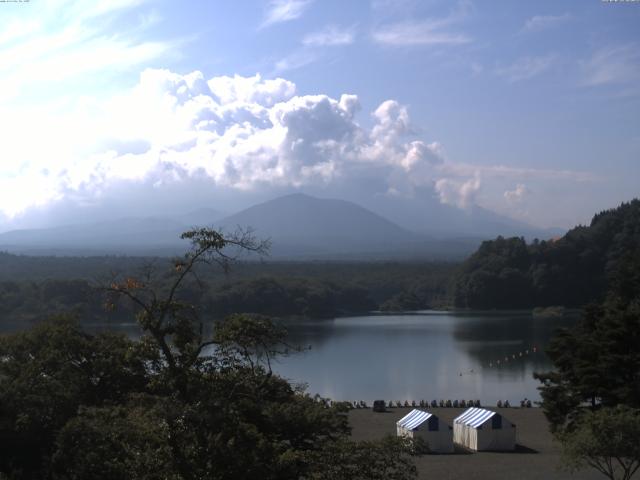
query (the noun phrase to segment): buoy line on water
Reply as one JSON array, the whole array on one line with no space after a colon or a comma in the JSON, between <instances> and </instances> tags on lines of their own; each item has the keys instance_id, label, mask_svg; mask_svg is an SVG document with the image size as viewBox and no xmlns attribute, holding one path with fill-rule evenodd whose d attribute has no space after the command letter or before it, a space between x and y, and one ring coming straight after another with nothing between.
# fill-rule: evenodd
<instances>
[{"instance_id":1,"label":"buoy line on water","mask_svg":"<svg viewBox=\"0 0 640 480\"><path fill-rule=\"evenodd\" d=\"M498 368L502 365L508 364L509 362L514 363L514 362L539 352L539 348L535 345L529 348L518 352L511 355L507 355L503 358L498 359L489 361L488 364L480 366L480 370L487 368ZM479 370L475 368L469 368L469 369L460 371L459 376L471 375L474 374L479 373Z\"/></svg>"}]
</instances>

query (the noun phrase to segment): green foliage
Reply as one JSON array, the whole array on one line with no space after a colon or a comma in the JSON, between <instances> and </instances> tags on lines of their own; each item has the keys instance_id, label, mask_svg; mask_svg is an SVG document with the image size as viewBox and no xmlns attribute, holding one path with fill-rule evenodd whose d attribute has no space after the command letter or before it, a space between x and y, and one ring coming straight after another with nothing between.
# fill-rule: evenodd
<instances>
[{"instance_id":1,"label":"green foliage","mask_svg":"<svg viewBox=\"0 0 640 480\"><path fill-rule=\"evenodd\" d=\"M498 238L493 241L484 242L472 256L462 264L455 278L453 290L455 306L474 308L526 308L557 305L580 307L604 297L607 287L613 276L625 262L626 255L640 249L640 200L636 199L617 208L595 215L589 227L580 226L571 230L561 239L554 241L535 241L529 245L521 238Z\"/></svg>"},{"instance_id":2,"label":"green foliage","mask_svg":"<svg viewBox=\"0 0 640 480\"><path fill-rule=\"evenodd\" d=\"M566 467L571 471L576 471L588 466L596 469L611 480L629 480L640 467L640 410L621 406L609 408L603 408L593 412L586 412L575 430L563 434L561 438L563 447L563 460Z\"/></svg>"},{"instance_id":3,"label":"green foliage","mask_svg":"<svg viewBox=\"0 0 640 480\"><path fill-rule=\"evenodd\" d=\"M604 302L588 308L583 318L574 328L561 330L552 341L547 352L556 367L554 371L535 375L544 383L541 387L542 406L556 436L562 442L565 465L572 471L589 465L611 479L629 479L640 466L640 344L640 249L636 247L619 256L623 261L618 263L615 271L610 272L610 289Z\"/></svg>"},{"instance_id":4,"label":"green foliage","mask_svg":"<svg viewBox=\"0 0 640 480\"><path fill-rule=\"evenodd\" d=\"M126 405L99 407L81 407L77 415L69 420L57 435L52 463L52 469L56 478L74 480L91 478L97 480L127 480L132 478L147 479L179 479L180 477L172 473L170 441L171 429L156 406L147 402L132 402Z\"/></svg>"},{"instance_id":5,"label":"green foliage","mask_svg":"<svg viewBox=\"0 0 640 480\"><path fill-rule=\"evenodd\" d=\"M218 318L237 312L255 313L277 317L325 318L366 312L380 308L384 310L412 310L448 306L447 288L454 266L450 264L426 263L268 263L249 262L234 265L234 270L223 276L204 268L198 269L198 279L186 278L176 299L188 305L198 305ZM33 258L0 253L0 321L18 330L55 314L74 314L84 323L108 324L130 322L134 315L134 308L126 302L118 302L114 305L104 305L92 278L110 278L108 271L120 272L120 278L143 278L162 260L119 257L59 258L42 257L40 269ZM185 258L175 262L173 271L156 279L155 289L165 292L174 276L184 266ZM11 271L19 281L9 280Z\"/></svg>"},{"instance_id":6,"label":"green foliage","mask_svg":"<svg viewBox=\"0 0 640 480\"><path fill-rule=\"evenodd\" d=\"M31 281L8 281L0 282L0 320L19 327L26 323L34 323L55 314L71 313L85 319L91 319L95 321L108 322L112 316L103 309L100 300L100 295L86 280L58 279L35 282Z\"/></svg>"},{"instance_id":7,"label":"green foliage","mask_svg":"<svg viewBox=\"0 0 640 480\"><path fill-rule=\"evenodd\" d=\"M355 442L347 440L332 443L322 450L309 453L307 461L312 464L325 466L302 478L310 480L406 480L416 477L416 469L411 460L411 453L413 449L413 442L407 439L387 436L381 442Z\"/></svg>"},{"instance_id":8,"label":"green foliage","mask_svg":"<svg viewBox=\"0 0 640 480\"><path fill-rule=\"evenodd\" d=\"M403 291L395 295L383 303L380 307L381 311L391 312L406 311L417 310L429 308L429 305L424 302L419 296L412 292Z\"/></svg>"},{"instance_id":9,"label":"green foliage","mask_svg":"<svg viewBox=\"0 0 640 480\"><path fill-rule=\"evenodd\" d=\"M376 304L371 300L366 290L360 287L349 285L339 285L333 282L302 278L285 278L261 277L261 278L224 285L203 300L211 310L225 314L236 312L248 312L276 316L295 316L325 318L347 313L367 312L376 308Z\"/></svg>"},{"instance_id":10,"label":"green foliage","mask_svg":"<svg viewBox=\"0 0 640 480\"><path fill-rule=\"evenodd\" d=\"M251 316L239 314L233 314L215 325L214 333L215 343L220 355L224 356L227 360L248 361L254 366L265 360L270 367L270 359L278 355L286 355L290 352L285 343L286 330L282 327L273 323L269 318L257 315Z\"/></svg>"},{"instance_id":11,"label":"green foliage","mask_svg":"<svg viewBox=\"0 0 640 480\"><path fill-rule=\"evenodd\" d=\"M123 401L130 393L145 391L147 379L147 363L155 352L145 352L143 346L127 340L124 336L112 334L88 335L82 331L76 322L62 317L46 324L40 325L30 331L0 338L0 449L3 453L0 463L0 471L11 471L17 469L35 474L41 467L40 458L50 458L56 433L76 414L80 406L94 406Z\"/></svg>"},{"instance_id":12,"label":"green foliage","mask_svg":"<svg viewBox=\"0 0 640 480\"><path fill-rule=\"evenodd\" d=\"M145 335L137 342L112 334L89 335L75 321L60 317L26 332L0 337L0 475L16 479L78 480L83 479L252 479L389 478L402 480L416 477L408 445L398 441L355 443L348 439L349 429L344 407L311 396L271 372L272 359L289 353L284 330L267 317L252 315L232 315L216 324L210 336L199 318L199 309L186 302L182 289L198 264L214 262L225 266L229 258L223 248L227 245L250 249L257 244L247 237L220 238L212 232L198 230L187 236L193 240L193 249L174 263L171 272L157 284L151 274L141 279L128 276L113 279L106 289L109 304L118 305L117 298L130 300ZM326 476L327 462L343 462L333 466L336 475Z\"/></svg>"},{"instance_id":13,"label":"green foliage","mask_svg":"<svg viewBox=\"0 0 640 480\"><path fill-rule=\"evenodd\" d=\"M545 412L555 430L570 429L581 414L582 407L585 403L594 408L600 405L612 407L620 404L640 409L640 311L640 281L637 273L640 268L640 256L630 251L629 261L622 264L612 276L612 287L604 304L588 307L583 318L574 328L559 330L546 351L556 367L553 372L535 374L545 384L540 388Z\"/></svg>"},{"instance_id":14,"label":"green foliage","mask_svg":"<svg viewBox=\"0 0 640 480\"><path fill-rule=\"evenodd\" d=\"M0 355L3 359L0 377L0 471L11 478L100 479L184 479L199 478L232 479L254 478L275 479L322 478L325 459L339 455L345 461L341 478L412 478L414 470L403 450L391 444L355 443L348 440L349 429L344 409L339 406L329 407L325 400L311 397L272 373L266 360L282 352L278 346L283 332L265 318L233 316L216 329L217 349L181 372L189 386L184 392L175 389L166 363L157 361L158 351L145 342L133 342L112 335L87 336L74 322L63 319L40 325L35 330L1 338ZM365 471L367 476L348 477L353 470Z\"/></svg>"}]
</instances>

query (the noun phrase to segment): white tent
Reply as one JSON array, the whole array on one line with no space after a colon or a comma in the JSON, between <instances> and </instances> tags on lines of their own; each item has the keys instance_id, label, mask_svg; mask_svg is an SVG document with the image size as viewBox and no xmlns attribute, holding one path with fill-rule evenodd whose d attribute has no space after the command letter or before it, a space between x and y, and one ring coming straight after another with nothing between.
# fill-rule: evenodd
<instances>
[{"instance_id":1,"label":"white tent","mask_svg":"<svg viewBox=\"0 0 640 480\"><path fill-rule=\"evenodd\" d=\"M439 421L438 417L428 412L415 409L408 414L397 421L397 435L414 439L421 438L426 442L430 451L437 453L451 453L454 451L452 431L451 427L444 423Z\"/></svg>"},{"instance_id":2,"label":"white tent","mask_svg":"<svg viewBox=\"0 0 640 480\"><path fill-rule=\"evenodd\" d=\"M453 432L454 442L465 447L475 451L486 450L506 451L515 449L516 441L516 430L515 425L496 412L480 408L470 408L454 419Z\"/></svg>"}]
</instances>

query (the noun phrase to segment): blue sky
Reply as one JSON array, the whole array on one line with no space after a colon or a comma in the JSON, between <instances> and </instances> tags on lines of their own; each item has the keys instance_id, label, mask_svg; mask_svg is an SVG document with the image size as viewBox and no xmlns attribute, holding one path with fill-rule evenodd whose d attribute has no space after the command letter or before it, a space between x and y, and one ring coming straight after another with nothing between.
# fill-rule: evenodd
<instances>
[{"instance_id":1,"label":"blue sky","mask_svg":"<svg viewBox=\"0 0 640 480\"><path fill-rule=\"evenodd\" d=\"M407 0L333 1L319 0L160 2L137 0L113 0L108 2L32 0L26 3L0 3L0 29L0 229L52 220L64 212L77 216L137 214L211 206L227 212L292 190L351 199L367 206L385 196L418 202L425 196L466 210L478 205L539 226L567 227L588 221L593 213L639 195L640 175L640 2L604 2L597 0L514 2Z\"/></svg>"}]
</instances>

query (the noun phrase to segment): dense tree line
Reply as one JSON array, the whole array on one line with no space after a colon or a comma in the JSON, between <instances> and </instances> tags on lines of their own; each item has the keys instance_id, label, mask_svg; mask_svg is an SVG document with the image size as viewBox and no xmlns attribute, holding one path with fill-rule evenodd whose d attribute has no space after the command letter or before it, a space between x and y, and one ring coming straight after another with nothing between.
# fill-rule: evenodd
<instances>
[{"instance_id":1,"label":"dense tree line","mask_svg":"<svg viewBox=\"0 0 640 480\"><path fill-rule=\"evenodd\" d=\"M183 299L204 306L216 317L236 312L257 313L274 316L289 316L323 318L347 314L356 314L378 309L398 311L424 309L447 304L446 290L454 265L432 263L415 265L399 263L362 264L324 263L252 263L238 264L229 275L215 274L206 270L198 272L198 281L191 279L186 281L180 293ZM0 254L15 269L21 264L36 269L29 275L18 276L17 280L0 279L0 322L16 326L25 325L39 321L53 314L74 314L84 322L98 323L125 322L131 319L132 312L126 304L114 311L105 310L95 286L108 280L111 274L104 269L109 265L121 275L134 276L156 268L163 260L132 258L128 265L122 257L104 258L103 263L94 258L85 259L85 271L81 267L83 259L73 258L45 259L45 266L49 273L56 269L57 274L45 280L36 277L37 267L32 258ZM63 275L65 262L69 262L68 278Z\"/></svg>"},{"instance_id":2,"label":"dense tree line","mask_svg":"<svg viewBox=\"0 0 640 480\"><path fill-rule=\"evenodd\" d=\"M579 226L571 230L563 237L557 240L537 241L527 244L523 238L504 238L483 242L479 249L461 265L453 283L453 302L457 307L478 308L526 308L557 305L580 307L603 298L610 280L619 267L625 253L636 250L640 245L640 201L636 199L615 209L604 211L596 215L589 226Z\"/></svg>"},{"instance_id":3,"label":"dense tree line","mask_svg":"<svg viewBox=\"0 0 640 480\"><path fill-rule=\"evenodd\" d=\"M296 317L324 318L371 311L378 307L364 288L348 284L343 286L331 282L305 278L284 278L262 277L256 279L203 287L191 282L180 293L180 298L202 306L205 311L211 312L211 317L219 319L234 312L256 313L281 317ZM126 304L115 310L105 309L101 299L101 293L95 286L84 280L49 280L42 282L0 282L0 318L4 323L16 326L37 322L55 314L72 314L88 323L107 323L131 320L132 311Z\"/></svg>"},{"instance_id":4,"label":"dense tree line","mask_svg":"<svg viewBox=\"0 0 640 480\"><path fill-rule=\"evenodd\" d=\"M69 256L38 256L18 255L0 251L0 281L33 281L45 279L58 280L68 280L77 279L90 280L108 275L112 272L133 272L153 259L141 257L109 256L73 257Z\"/></svg>"},{"instance_id":5,"label":"dense tree line","mask_svg":"<svg viewBox=\"0 0 640 480\"><path fill-rule=\"evenodd\" d=\"M85 280L48 280L44 281L8 281L0 282L0 322L14 326L28 325L42 320L50 316L63 313L75 315L91 322L106 322L115 317L102 308L100 293ZM126 313L122 312L121 318Z\"/></svg>"},{"instance_id":6,"label":"dense tree line","mask_svg":"<svg viewBox=\"0 0 640 480\"><path fill-rule=\"evenodd\" d=\"M168 278L117 276L104 286L105 303L112 308L120 308L122 299L130 304L144 335L138 341L113 333L89 334L76 322L62 316L20 333L0 336L0 478L69 480L74 479L136 480L147 479L328 479L345 480L386 479L407 480L415 477L416 470L410 459L416 447L408 441L390 437L382 442L352 442L344 408L307 394L272 372L271 364L278 355L286 355L296 348L287 343L285 330L266 317L235 314L215 323L212 332L205 328L198 305L190 304L180 292L197 264L226 263L225 248L230 244L258 251L262 248L249 237L227 238L210 229L185 233L192 242L192 250L174 262Z\"/></svg>"},{"instance_id":7,"label":"dense tree line","mask_svg":"<svg viewBox=\"0 0 640 480\"><path fill-rule=\"evenodd\" d=\"M270 276L229 284L211 292L204 302L211 310L225 315L235 312L245 312L258 313L275 316L298 316L322 318L351 313L360 313L373 310L378 307L364 288L352 285L342 286L332 282L305 278L289 278L277 279Z\"/></svg>"}]
</instances>

